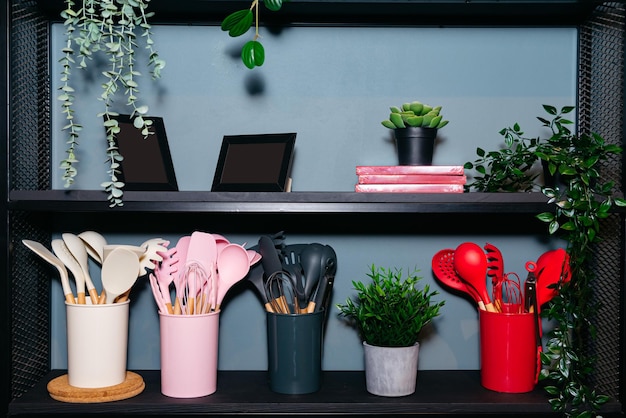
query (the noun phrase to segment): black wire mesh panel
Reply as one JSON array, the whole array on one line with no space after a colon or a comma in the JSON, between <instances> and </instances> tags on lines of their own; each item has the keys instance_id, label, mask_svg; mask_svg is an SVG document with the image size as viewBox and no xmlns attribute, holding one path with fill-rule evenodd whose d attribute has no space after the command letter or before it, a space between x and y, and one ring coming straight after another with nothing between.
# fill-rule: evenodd
<instances>
[{"instance_id":1,"label":"black wire mesh panel","mask_svg":"<svg viewBox=\"0 0 626 418\"><path fill-rule=\"evenodd\" d=\"M12 212L10 216L11 227L10 238L11 266L11 314L12 318L11 327L12 344L11 357L11 398L18 397L29 389L49 371L49 347L50 343L49 324L50 281L58 279L58 272L51 266L47 264L22 244L22 239L29 239L37 241L49 247L50 235L35 226L39 222L33 222L33 213Z\"/></svg>"},{"instance_id":2,"label":"black wire mesh panel","mask_svg":"<svg viewBox=\"0 0 626 418\"><path fill-rule=\"evenodd\" d=\"M37 13L35 0L13 0L11 4L10 63L10 157L9 165L11 174L9 186L11 190L33 190L48 189L50 185L50 99L48 49L49 23Z\"/></svg>"},{"instance_id":3,"label":"black wire mesh panel","mask_svg":"<svg viewBox=\"0 0 626 418\"><path fill-rule=\"evenodd\" d=\"M9 145L10 189L49 189L49 129L48 40L48 23L37 14L34 1L13 0L10 5L11 22L10 43L10 122ZM22 213L11 213L9 233L11 282L11 343L10 394L12 398L17 397L34 385L49 369L49 281L52 273L39 262L33 263L33 258L22 244L21 239L28 238L43 242L50 242L49 235L37 230L29 216Z\"/></svg>"},{"instance_id":4,"label":"black wire mesh panel","mask_svg":"<svg viewBox=\"0 0 626 418\"><path fill-rule=\"evenodd\" d=\"M591 18L580 29L579 84L579 119L581 132L595 132L601 135L607 142L619 145L623 144L624 104L624 51L625 5L617 2L607 2L597 8ZM594 296L600 303L600 309L594 321L599 329L596 338L589 340L589 354L597 356L596 367L593 375L594 383L600 392L619 399L621 383L620 366L620 329L622 328L623 312L620 313L622 285L621 280L623 235L622 218L615 214L601 223L602 242L596 246L594 261ZM616 183L615 191L622 191L622 156L615 156L601 167L601 175L604 180L612 180Z\"/></svg>"}]
</instances>

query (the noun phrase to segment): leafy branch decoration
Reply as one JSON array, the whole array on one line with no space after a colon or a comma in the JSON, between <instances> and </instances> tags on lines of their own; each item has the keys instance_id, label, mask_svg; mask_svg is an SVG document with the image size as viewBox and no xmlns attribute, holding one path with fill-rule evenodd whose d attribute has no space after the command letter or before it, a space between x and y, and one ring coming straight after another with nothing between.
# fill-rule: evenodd
<instances>
[{"instance_id":1,"label":"leafy branch decoration","mask_svg":"<svg viewBox=\"0 0 626 418\"><path fill-rule=\"evenodd\" d=\"M119 181L120 163L123 159L115 142L115 136L120 130L118 123L113 117L119 114L112 110L116 93L122 92L131 111L134 126L147 138L150 134L151 121L142 117L148 113L148 106L138 104L139 87L136 79L142 75L136 68L137 32L144 39L145 47L149 53L148 63L152 79L160 78L161 71L165 66L165 61L160 58L154 47L151 25L148 20L155 14L148 11L150 0L82 0L78 4L73 0L65 0L65 9L60 13L64 21L66 41L60 61L62 68L60 93L58 98L62 103L62 111L67 121L62 129L68 134L66 158L62 160L60 168L64 170L63 180L66 188L73 184L78 173L76 151L79 144L78 140L83 126L77 122L74 109L75 91L71 83L72 70L75 65L80 69L86 69L94 54L100 52L107 56L108 68L101 73L104 77L100 99L103 103L104 110L96 115L102 119L106 131L108 172L109 180L101 184L105 191L111 207L123 206L123 182Z\"/></svg>"},{"instance_id":2,"label":"leafy branch decoration","mask_svg":"<svg viewBox=\"0 0 626 418\"><path fill-rule=\"evenodd\" d=\"M238 37L243 35L248 32L253 23L255 27L255 33L252 40L245 43L241 51L241 60L247 68L253 69L257 66L262 66L265 61L265 51L263 46L259 40L260 36L259 31L259 0L253 0L251 4L250 8L236 11L225 17L221 24L221 29L226 32L232 37ZM268 10L275 11L280 10L283 4L283 0L264 0L263 3Z\"/></svg>"}]
</instances>

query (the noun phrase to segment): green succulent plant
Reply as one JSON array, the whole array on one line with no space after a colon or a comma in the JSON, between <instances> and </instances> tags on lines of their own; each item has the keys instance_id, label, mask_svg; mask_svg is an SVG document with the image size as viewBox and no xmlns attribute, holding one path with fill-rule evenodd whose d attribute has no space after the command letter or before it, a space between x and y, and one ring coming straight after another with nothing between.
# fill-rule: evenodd
<instances>
[{"instance_id":1,"label":"green succulent plant","mask_svg":"<svg viewBox=\"0 0 626 418\"><path fill-rule=\"evenodd\" d=\"M388 119L381 122L384 127L391 129L398 129L410 127L423 127L440 129L447 125L449 121L443 119L442 115L440 114L442 107L438 106L435 107L416 101L405 103L400 107L392 106L389 108L391 112Z\"/></svg>"},{"instance_id":2,"label":"green succulent plant","mask_svg":"<svg viewBox=\"0 0 626 418\"><path fill-rule=\"evenodd\" d=\"M373 280L368 285L360 281L351 281L357 293L356 299L347 299L345 304L336 305L340 311L340 315L352 321L358 330L361 339L371 345L390 347L408 347L418 341L418 336L423 328L435 317L439 315L440 308L444 305L445 301L435 302L430 299L437 295L437 291L431 291L427 284L420 290L416 286L422 277L416 275L418 270L411 271L404 280L402 270L372 266L371 271L366 275Z\"/></svg>"}]
</instances>

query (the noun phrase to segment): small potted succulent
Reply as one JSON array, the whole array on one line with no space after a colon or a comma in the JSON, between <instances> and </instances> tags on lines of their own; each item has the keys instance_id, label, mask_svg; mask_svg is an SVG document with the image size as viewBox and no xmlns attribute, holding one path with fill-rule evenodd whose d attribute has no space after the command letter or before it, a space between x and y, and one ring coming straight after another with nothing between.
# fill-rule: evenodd
<instances>
[{"instance_id":1,"label":"small potted succulent","mask_svg":"<svg viewBox=\"0 0 626 418\"><path fill-rule=\"evenodd\" d=\"M424 326L430 323L432 319L438 316L445 301L435 302L431 299L437 295L438 291L431 291L427 284L421 290L416 286L421 279L417 274L418 270L411 271L404 280L402 269L378 267L372 264L370 272L366 275L372 280L367 284L357 280L352 282L357 294L355 299L348 298L345 303L337 305L341 316L357 329L365 350L365 368L367 391L373 394L383 396L405 396L415 392L419 346L418 338ZM388 375L383 378L377 373L383 373Z\"/></svg>"},{"instance_id":2,"label":"small potted succulent","mask_svg":"<svg viewBox=\"0 0 626 418\"><path fill-rule=\"evenodd\" d=\"M391 106L389 118L381 122L388 129L393 129L398 153L399 165L431 165L434 149L434 144L438 130L447 125L449 121L442 118L441 111L441 106L434 107L418 101L404 103L401 107Z\"/></svg>"}]
</instances>

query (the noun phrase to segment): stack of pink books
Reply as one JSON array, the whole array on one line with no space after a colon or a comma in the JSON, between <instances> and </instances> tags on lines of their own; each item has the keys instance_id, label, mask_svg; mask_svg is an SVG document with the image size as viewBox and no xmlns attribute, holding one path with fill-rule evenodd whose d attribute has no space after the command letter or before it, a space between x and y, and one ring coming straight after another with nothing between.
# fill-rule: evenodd
<instances>
[{"instance_id":1,"label":"stack of pink books","mask_svg":"<svg viewBox=\"0 0 626 418\"><path fill-rule=\"evenodd\" d=\"M463 166L434 166L357 166L356 171L358 182L355 187L355 192L396 193L463 193L466 180Z\"/></svg>"}]
</instances>

